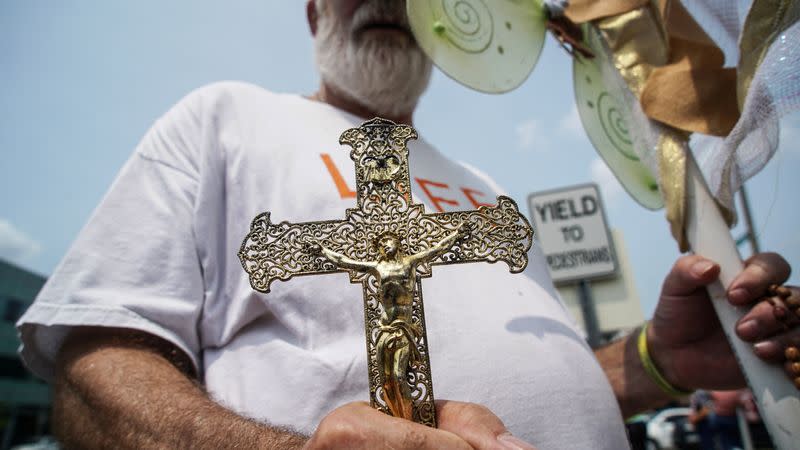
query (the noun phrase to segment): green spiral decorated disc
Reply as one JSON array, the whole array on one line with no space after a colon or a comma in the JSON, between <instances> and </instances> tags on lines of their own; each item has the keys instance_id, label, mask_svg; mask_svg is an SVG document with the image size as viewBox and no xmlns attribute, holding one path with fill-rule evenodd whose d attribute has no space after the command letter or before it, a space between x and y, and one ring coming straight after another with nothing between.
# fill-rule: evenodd
<instances>
[{"instance_id":1,"label":"green spiral decorated disc","mask_svg":"<svg viewBox=\"0 0 800 450\"><path fill-rule=\"evenodd\" d=\"M615 73L616 69L611 66L603 70L602 64L612 64L607 50L595 28L590 26L584 26L584 42L596 56L590 59L575 55L573 62L573 77L577 108L584 128L593 145L625 189L638 203L649 209L658 209L664 206L656 179L648 168L640 160L634 148L635 142L633 134L640 130L633 130L630 123L631 111L623 95L612 80L607 80L603 73Z\"/></svg>"},{"instance_id":2,"label":"green spiral decorated disc","mask_svg":"<svg viewBox=\"0 0 800 450\"><path fill-rule=\"evenodd\" d=\"M420 46L442 71L457 81L471 88L488 93L500 93L509 91L520 85L528 76L537 62L542 49L546 30L544 10L539 0L407 0L407 11L412 31Z\"/></svg>"}]
</instances>

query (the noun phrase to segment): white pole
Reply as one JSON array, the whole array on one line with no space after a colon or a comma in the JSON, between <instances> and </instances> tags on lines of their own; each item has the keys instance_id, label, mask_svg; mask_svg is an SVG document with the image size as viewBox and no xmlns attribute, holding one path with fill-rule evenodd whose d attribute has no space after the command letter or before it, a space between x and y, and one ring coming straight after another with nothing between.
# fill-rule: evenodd
<instances>
[{"instance_id":1,"label":"white pole","mask_svg":"<svg viewBox=\"0 0 800 450\"><path fill-rule=\"evenodd\" d=\"M721 268L719 280L708 288L713 304L724 330L756 399L763 420L776 446L781 450L800 450L800 393L787 376L780 365L767 364L754 355L750 344L737 337L734 328L737 321L748 309L733 307L727 300L725 295L726 289L743 267L736 245L724 220L706 185L703 177L691 153L687 151L687 238L694 252L717 262Z\"/></svg>"},{"instance_id":2,"label":"white pole","mask_svg":"<svg viewBox=\"0 0 800 450\"><path fill-rule=\"evenodd\" d=\"M737 421L743 446L743 450L754 450L751 434L749 429L749 425L742 408L737 408L736 411Z\"/></svg>"}]
</instances>

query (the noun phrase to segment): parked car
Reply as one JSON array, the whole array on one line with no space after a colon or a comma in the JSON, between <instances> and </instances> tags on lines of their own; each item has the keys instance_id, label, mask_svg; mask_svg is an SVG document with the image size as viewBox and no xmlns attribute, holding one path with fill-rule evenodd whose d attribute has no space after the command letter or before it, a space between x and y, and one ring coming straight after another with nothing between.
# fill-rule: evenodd
<instances>
[{"instance_id":1,"label":"parked car","mask_svg":"<svg viewBox=\"0 0 800 450\"><path fill-rule=\"evenodd\" d=\"M59 450L60 447L55 437L48 435L34 437L22 444L12 447L11 450Z\"/></svg>"},{"instance_id":2,"label":"parked car","mask_svg":"<svg viewBox=\"0 0 800 450\"><path fill-rule=\"evenodd\" d=\"M677 407L679 408L668 408L660 411L650 418L647 424L647 450L662 450L675 449L679 450L700 449L700 438L693 425L687 420L690 412L689 408Z\"/></svg>"}]
</instances>

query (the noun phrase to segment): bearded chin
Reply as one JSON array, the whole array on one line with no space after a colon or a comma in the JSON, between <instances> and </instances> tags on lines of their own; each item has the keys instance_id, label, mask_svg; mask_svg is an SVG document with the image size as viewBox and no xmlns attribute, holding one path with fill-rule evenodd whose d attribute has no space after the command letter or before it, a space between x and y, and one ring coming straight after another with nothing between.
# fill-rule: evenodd
<instances>
[{"instance_id":1,"label":"bearded chin","mask_svg":"<svg viewBox=\"0 0 800 450\"><path fill-rule=\"evenodd\" d=\"M415 44L398 40L391 36L364 36L358 41L352 40L330 20L320 24L315 40L316 61L322 80L336 92L376 113L394 117L410 114L428 85L432 64L426 56Z\"/></svg>"}]
</instances>

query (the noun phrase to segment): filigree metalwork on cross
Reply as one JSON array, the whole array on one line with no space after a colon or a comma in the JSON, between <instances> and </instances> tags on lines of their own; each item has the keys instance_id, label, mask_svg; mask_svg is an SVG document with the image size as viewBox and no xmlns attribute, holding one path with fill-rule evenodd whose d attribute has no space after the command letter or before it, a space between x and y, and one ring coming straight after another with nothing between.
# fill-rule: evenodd
<instances>
[{"instance_id":1,"label":"filigree metalwork on cross","mask_svg":"<svg viewBox=\"0 0 800 450\"><path fill-rule=\"evenodd\" d=\"M407 141L417 137L413 128L377 118L342 133L340 143L351 147L350 157L355 162L357 205L345 211L345 219L297 223L271 223L269 212L258 214L240 248L239 257L254 289L267 294L274 279L285 281L295 276L347 271L352 283L362 283L371 406L386 413L436 427L436 419L420 279L431 275L431 266L443 264L505 261L513 273L521 272L527 266L527 254L532 242L532 229L513 200L504 196L497 197L497 205L474 210L426 214L423 205L412 201L409 171Z\"/></svg>"}]
</instances>

